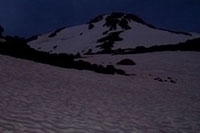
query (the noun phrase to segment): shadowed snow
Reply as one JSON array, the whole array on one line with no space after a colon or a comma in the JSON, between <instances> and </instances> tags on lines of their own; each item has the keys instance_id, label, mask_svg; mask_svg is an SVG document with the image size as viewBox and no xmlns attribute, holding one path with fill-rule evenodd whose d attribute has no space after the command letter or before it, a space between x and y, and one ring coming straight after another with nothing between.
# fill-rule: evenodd
<instances>
[{"instance_id":1,"label":"shadowed snow","mask_svg":"<svg viewBox=\"0 0 200 133\"><path fill-rule=\"evenodd\" d=\"M167 132L183 132L192 133L199 132L200 128L200 91L199 87L200 71L199 73L200 63L199 58L200 54L196 52L165 52L161 53L155 53L125 56L136 62L136 66L120 66L129 73L135 73L135 76L105 75L87 71L70 70L32 62L0 55L0 133L75 133L79 132L83 133L118 132L156 133ZM103 57L109 59L105 64L110 62L114 64L125 57L117 56L100 55L86 58L92 62L103 61ZM170 82L172 79L175 83ZM161 83L160 79L164 80Z\"/></svg>"}]
</instances>

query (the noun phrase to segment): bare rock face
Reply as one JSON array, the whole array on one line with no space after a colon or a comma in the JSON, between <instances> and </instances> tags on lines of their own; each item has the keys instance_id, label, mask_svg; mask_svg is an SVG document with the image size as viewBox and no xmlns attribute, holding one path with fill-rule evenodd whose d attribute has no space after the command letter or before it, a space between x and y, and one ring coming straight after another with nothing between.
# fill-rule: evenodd
<instances>
[{"instance_id":1,"label":"bare rock face","mask_svg":"<svg viewBox=\"0 0 200 133\"><path fill-rule=\"evenodd\" d=\"M119 35L123 32L121 31L117 31L119 32L114 32L110 33L106 36L97 40L98 43L102 43L99 45L95 47L100 47L100 48L103 52L107 52L107 53L111 52L111 51L113 47L115 42L124 40L122 38L121 39Z\"/></svg>"},{"instance_id":2,"label":"bare rock face","mask_svg":"<svg viewBox=\"0 0 200 133\"><path fill-rule=\"evenodd\" d=\"M136 65L136 63L130 59L124 59L120 61L116 64L121 65Z\"/></svg>"}]
</instances>

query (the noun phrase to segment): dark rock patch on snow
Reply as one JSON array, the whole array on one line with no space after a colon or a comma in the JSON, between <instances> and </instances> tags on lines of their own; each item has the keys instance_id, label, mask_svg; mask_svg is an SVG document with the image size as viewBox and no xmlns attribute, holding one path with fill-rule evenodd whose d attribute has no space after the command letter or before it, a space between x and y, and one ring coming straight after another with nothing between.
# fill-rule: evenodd
<instances>
[{"instance_id":1,"label":"dark rock patch on snow","mask_svg":"<svg viewBox=\"0 0 200 133\"><path fill-rule=\"evenodd\" d=\"M162 81L164 80L159 77L155 78L154 80L160 81L158 82L164 82Z\"/></svg>"},{"instance_id":2,"label":"dark rock patch on snow","mask_svg":"<svg viewBox=\"0 0 200 133\"><path fill-rule=\"evenodd\" d=\"M109 53L112 49L113 46L116 41L122 41L123 39L119 37L120 33L124 32L122 31L117 31L119 32L114 32L110 33L106 36L102 38L101 37L98 41L97 39L97 43L102 43L102 44L95 46L98 47L101 49L102 49L103 52L105 52Z\"/></svg>"},{"instance_id":3,"label":"dark rock patch on snow","mask_svg":"<svg viewBox=\"0 0 200 133\"><path fill-rule=\"evenodd\" d=\"M157 77L153 79L160 82L172 83L175 84L177 83L177 81L173 79L170 77L171 78L168 77L167 79L163 79L159 77Z\"/></svg>"},{"instance_id":4,"label":"dark rock patch on snow","mask_svg":"<svg viewBox=\"0 0 200 133\"><path fill-rule=\"evenodd\" d=\"M25 41L30 42L34 40L37 40L39 35L36 35L32 36Z\"/></svg>"},{"instance_id":5,"label":"dark rock patch on snow","mask_svg":"<svg viewBox=\"0 0 200 133\"><path fill-rule=\"evenodd\" d=\"M129 20L127 19L125 14L121 13L112 13L112 14L106 17L106 21L104 25L103 26L109 27L109 31L116 30L118 25L119 26L123 29L126 30L131 29L131 28L128 24Z\"/></svg>"},{"instance_id":6,"label":"dark rock patch on snow","mask_svg":"<svg viewBox=\"0 0 200 133\"><path fill-rule=\"evenodd\" d=\"M57 34L58 33L64 29L66 28L64 27L62 28L60 28L55 31L48 36L50 38L55 37Z\"/></svg>"},{"instance_id":7,"label":"dark rock patch on snow","mask_svg":"<svg viewBox=\"0 0 200 133\"><path fill-rule=\"evenodd\" d=\"M53 49L55 49L59 46L55 45L57 46L53 46Z\"/></svg>"},{"instance_id":8,"label":"dark rock patch on snow","mask_svg":"<svg viewBox=\"0 0 200 133\"><path fill-rule=\"evenodd\" d=\"M130 59L124 59L120 61L116 64L121 65L136 65L136 63Z\"/></svg>"},{"instance_id":9,"label":"dark rock patch on snow","mask_svg":"<svg viewBox=\"0 0 200 133\"><path fill-rule=\"evenodd\" d=\"M88 29L90 30L94 28L95 27L94 24L90 23L92 24L89 24Z\"/></svg>"}]
</instances>

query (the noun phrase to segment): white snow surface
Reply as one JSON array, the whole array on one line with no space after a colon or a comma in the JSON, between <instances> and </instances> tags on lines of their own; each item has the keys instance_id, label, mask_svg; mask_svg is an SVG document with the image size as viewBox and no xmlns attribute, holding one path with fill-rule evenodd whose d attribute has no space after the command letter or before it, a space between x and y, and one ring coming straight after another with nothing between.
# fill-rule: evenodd
<instances>
[{"instance_id":1,"label":"white snow surface","mask_svg":"<svg viewBox=\"0 0 200 133\"><path fill-rule=\"evenodd\" d=\"M28 43L31 47L41 51L44 51L52 53L70 53L74 54L81 53L86 53L91 48L93 53L94 52L100 51L100 49L95 47L101 44L96 41L101 38L107 36L102 34L103 32L108 31L109 28L103 26L105 22L105 17L107 16L104 16L103 20L100 21L96 23L94 23L94 28L89 30L88 28L88 24L81 25L68 28L66 28L60 32L58 32L56 36L51 38L47 37L52 33L49 33L39 36L38 39L32 41ZM200 37L200 35L196 33L191 33L192 35L177 34L170 32L151 28L143 24L134 21L130 21L128 25L132 28L129 30L125 30L125 31L120 27L118 26L116 30L110 32L108 33L119 31L124 31L124 32L120 34L120 36L123 40L124 41L115 42L113 49L124 48L134 48L138 46L145 46L147 47L155 45L176 44L180 42L184 42L188 40ZM52 47L57 46L56 49Z\"/></svg>"},{"instance_id":2,"label":"white snow surface","mask_svg":"<svg viewBox=\"0 0 200 133\"><path fill-rule=\"evenodd\" d=\"M142 24L135 22L130 23L130 24L132 28L131 30L127 30L126 32L122 33L121 38L122 38L125 40L121 42L116 42L115 47L115 49L122 48L134 48L137 46L143 46L148 47L156 45L162 45L173 44L177 44L181 42L184 42L188 40L200 37L200 35L196 33L189 33L193 35L191 36L190 36L182 34L177 34L170 32L162 30L154 29Z\"/></svg>"},{"instance_id":3,"label":"white snow surface","mask_svg":"<svg viewBox=\"0 0 200 133\"><path fill-rule=\"evenodd\" d=\"M0 132L3 133L121 133L160 133L164 132L171 133L198 133L200 130L200 73L200 53L196 52L159 52L155 53L132 55L121 55L113 56L109 55L89 56L83 59L101 64L112 64L119 68L123 69L130 74L137 74L130 76L97 74L93 72L59 68L30 61L0 55ZM123 58L129 58L136 62L136 66L126 66L114 65ZM160 77L163 81L162 83L154 79ZM176 83L171 83L172 79Z\"/></svg>"},{"instance_id":4,"label":"white snow surface","mask_svg":"<svg viewBox=\"0 0 200 133\"><path fill-rule=\"evenodd\" d=\"M79 53L83 53L87 52L91 47L95 53L95 44L97 40L97 39L101 37L103 32L106 31L106 28L102 28L103 22L102 22L95 24L96 28L91 30L88 30L88 25L86 24L78 26L70 27L72 28L67 28L58 33L57 34L55 37L51 38L48 37L51 33L46 34L41 36L36 40L28 43L31 47L42 51L45 51L53 53L70 53L75 54L79 52ZM54 46L59 46L54 50L53 48ZM82 35L79 34L83 33L82 34ZM40 48L42 49L37 49Z\"/></svg>"}]
</instances>

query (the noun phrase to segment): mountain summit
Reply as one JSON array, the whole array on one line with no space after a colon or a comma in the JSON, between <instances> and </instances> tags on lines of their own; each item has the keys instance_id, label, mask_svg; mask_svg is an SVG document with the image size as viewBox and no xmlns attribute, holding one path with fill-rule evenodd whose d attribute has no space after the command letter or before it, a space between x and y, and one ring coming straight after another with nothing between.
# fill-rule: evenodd
<instances>
[{"instance_id":1,"label":"mountain summit","mask_svg":"<svg viewBox=\"0 0 200 133\"><path fill-rule=\"evenodd\" d=\"M100 15L90 21L86 24L76 26L67 28L61 28L53 32L38 36L35 36L29 39L28 45L37 50L44 51L51 53L68 53L75 54L79 53L83 54L90 53L105 52L109 53L110 51L120 49L132 49L141 46L149 47L157 45L162 45L175 44L196 38L200 37L200 35L193 33L179 32L161 29L147 23L136 15L123 13L110 13L112 14Z\"/></svg>"}]
</instances>

